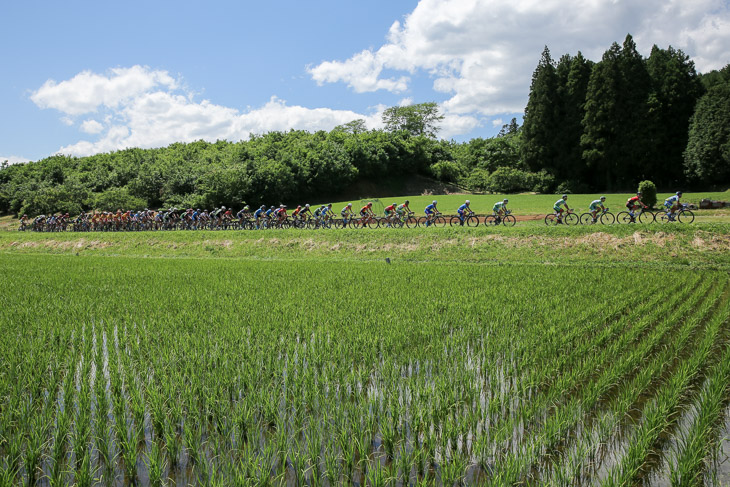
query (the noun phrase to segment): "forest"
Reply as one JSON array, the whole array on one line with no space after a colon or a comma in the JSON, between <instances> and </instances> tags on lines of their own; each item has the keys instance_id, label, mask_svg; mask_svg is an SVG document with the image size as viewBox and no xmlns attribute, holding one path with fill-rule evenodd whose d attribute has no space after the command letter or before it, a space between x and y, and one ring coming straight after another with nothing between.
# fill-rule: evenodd
<instances>
[{"instance_id":1,"label":"forest","mask_svg":"<svg viewBox=\"0 0 730 487\"><path fill-rule=\"evenodd\" d=\"M556 63L546 47L534 72L522 126L514 119L495 136L459 142L437 138L441 117L436 102L385 109L382 129L368 130L361 119L324 131L311 132L298 130L252 134L248 140L207 142L202 140L149 149L132 148L85 157L56 155L34 162L0 166L0 213L35 215L96 209L233 206L319 201L340 193L359 181L385 181L421 175L474 192L573 192L634 190L640 180L653 180L661 190L726 188L730 180L730 66L704 74L697 73L692 60L679 49L653 47L648 58L641 57L630 34L621 45L614 43L596 63L579 53L562 55Z\"/></svg>"}]
</instances>

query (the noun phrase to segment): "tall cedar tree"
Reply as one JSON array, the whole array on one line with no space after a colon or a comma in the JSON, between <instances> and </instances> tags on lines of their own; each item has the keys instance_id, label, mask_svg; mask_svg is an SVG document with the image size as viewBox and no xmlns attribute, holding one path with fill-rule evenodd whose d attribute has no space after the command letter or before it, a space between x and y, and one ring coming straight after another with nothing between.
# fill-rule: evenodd
<instances>
[{"instance_id":1,"label":"tall cedar tree","mask_svg":"<svg viewBox=\"0 0 730 487\"><path fill-rule=\"evenodd\" d=\"M558 180L584 182L586 177L585 164L582 159L582 152L580 146L580 141L583 130L582 121L588 83L594 63L583 57L579 51L575 57L567 55L562 56L556 68L560 106L558 121L558 133L554 142L557 155L555 167L555 175Z\"/></svg>"},{"instance_id":2,"label":"tall cedar tree","mask_svg":"<svg viewBox=\"0 0 730 487\"><path fill-rule=\"evenodd\" d=\"M720 82L711 87L707 93L700 98L690 124L688 145L684 155L687 174L692 181L704 184L721 185L730 183L730 82Z\"/></svg>"},{"instance_id":3,"label":"tall cedar tree","mask_svg":"<svg viewBox=\"0 0 730 487\"><path fill-rule=\"evenodd\" d=\"M683 153L687 145L689 125L697 101L704 91L703 87L695 70L694 63L681 51L673 48L661 49L655 45L647 61L647 68L652 80L652 92L649 98L648 127L652 153L652 159L638 169L641 173L641 179L652 179L661 187L679 187L685 179L683 163Z\"/></svg>"},{"instance_id":4,"label":"tall cedar tree","mask_svg":"<svg viewBox=\"0 0 730 487\"><path fill-rule=\"evenodd\" d=\"M618 101L620 97L621 77L619 62L621 48L617 43L613 43L611 47L603 54L602 60L593 66L587 89L585 105L585 114L582 121L583 131L581 138L581 145L588 175L587 182L593 186L608 189L615 185L615 175L617 168L618 152L617 148L619 128L616 121L619 117L620 110Z\"/></svg>"},{"instance_id":5,"label":"tall cedar tree","mask_svg":"<svg viewBox=\"0 0 730 487\"><path fill-rule=\"evenodd\" d=\"M559 104L557 87L558 83L556 69L547 46L546 46L533 76L522 128L523 136L522 156L529 169L533 171L545 169L554 173L557 152L554 144L559 132L558 122Z\"/></svg>"}]
</instances>

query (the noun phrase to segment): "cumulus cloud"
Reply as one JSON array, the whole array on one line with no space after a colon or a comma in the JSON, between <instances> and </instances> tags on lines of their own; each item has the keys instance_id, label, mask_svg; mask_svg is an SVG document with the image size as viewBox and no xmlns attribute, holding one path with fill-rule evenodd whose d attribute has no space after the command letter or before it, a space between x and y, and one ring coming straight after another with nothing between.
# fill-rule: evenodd
<instances>
[{"instance_id":1,"label":"cumulus cloud","mask_svg":"<svg viewBox=\"0 0 730 487\"><path fill-rule=\"evenodd\" d=\"M730 6L724 0L646 0L639 2L628 0L516 0L508 2L493 0L421 0L403 22L395 22L391 27L381 48L361 51L344 61L330 60L309 68L310 75L318 84L344 82L356 92L383 90L399 93L408 90L407 83L421 73L433 78L433 90L449 97L440 105L445 113L490 116L521 112L525 106L531 78L544 46L548 45L555 57L581 50L587 57L597 60L613 41L622 42L627 32L633 35L640 50L647 56L653 44L679 48L692 57L701 72L722 67L730 61ZM385 69L390 77L380 78ZM392 72L403 72L402 78Z\"/></svg>"},{"instance_id":2,"label":"cumulus cloud","mask_svg":"<svg viewBox=\"0 0 730 487\"><path fill-rule=\"evenodd\" d=\"M92 112L102 105L109 107L116 107L125 101L157 87L173 89L177 86L177 81L170 76L166 71L153 70L147 67L139 66L134 66L130 68L119 68L111 69L108 75L103 75L85 71L78 74L71 79L59 83L53 80L48 80L36 91L31 96L31 100L41 108L53 108L69 115L78 115Z\"/></svg>"},{"instance_id":3,"label":"cumulus cloud","mask_svg":"<svg viewBox=\"0 0 730 487\"><path fill-rule=\"evenodd\" d=\"M97 134L103 131L104 127L101 123L92 119L83 121L79 129L84 132L90 134Z\"/></svg>"},{"instance_id":4,"label":"cumulus cloud","mask_svg":"<svg viewBox=\"0 0 730 487\"><path fill-rule=\"evenodd\" d=\"M7 161L9 165L28 162L31 160L29 159L24 157L12 155L8 156L0 156L0 164L1 164Z\"/></svg>"},{"instance_id":5,"label":"cumulus cloud","mask_svg":"<svg viewBox=\"0 0 730 487\"><path fill-rule=\"evenodd\" d=\"M274 96L262 106L242 112L237 109L215 104L207 100L196 101L193 94L182 89L179 81L173 78L165 71L156 71L146 67L136 66L130 68L117 68L105 74L83 72L66 81L48 81L30 96L40 108L53 108L63 113L62 121L69 125L75 125L77 116L94 112L98 116L81 121L78 129L87 134L100 136L95 140L83 140L60 148L59 153L81 156L133 147L147 148L164 146L177 141L187 142L195 140L245 140L252 133L260 133L276 130L303 129L312 131L327 130L355 119L364 119L369 129L381 126L381 114L384 107L375 107L371 114L363 114L352 111L290 106L285 101Z\"/></svg>"}]
</instances>

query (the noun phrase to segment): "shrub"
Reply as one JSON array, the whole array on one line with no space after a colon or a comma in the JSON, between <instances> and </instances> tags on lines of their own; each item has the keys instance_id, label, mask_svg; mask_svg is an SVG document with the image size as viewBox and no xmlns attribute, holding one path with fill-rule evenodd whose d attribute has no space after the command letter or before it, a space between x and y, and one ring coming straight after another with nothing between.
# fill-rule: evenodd
<instances>
[{"instance_id":1,"label":"shrub","mask_svg":"<svg viewBox=\"0 0 730 487\"><path fill-rule=\"evenodd\" d=\"M462 172L462 169L460 165L452 161L442 160L432 165L430 168L432 175L438 180L446 182L454 182L458 179Z\"/></svg>"},{"instance_id":2,"label":"shrub","mask_svg":"<svg viewBox=\"0 0 730 487\"><path fill-rule=\"evenodd\" d=\"M650 207L654 207L657 202L657 190L655 185L652 181L646 180L639 183L638 191L642 193L642 199L643 203Z\"/></svg>"}]
</instances>

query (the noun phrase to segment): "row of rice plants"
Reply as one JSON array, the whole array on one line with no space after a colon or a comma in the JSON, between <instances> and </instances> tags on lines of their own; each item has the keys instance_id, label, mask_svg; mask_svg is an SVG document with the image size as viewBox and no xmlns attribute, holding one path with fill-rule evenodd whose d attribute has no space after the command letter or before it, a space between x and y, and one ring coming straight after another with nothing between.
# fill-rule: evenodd
<instances>
[{"instance_id":1,"label":"row of rice plants","mask_svg":"<svg viewBox=\"0 0 730 487\"><path fill-rule=\"evenodd\" d=\"M0 310L1 342L11 353L1 357L0 412L3 418L0 466L12 485L36 480L58 484L223 485L277 484L328 485L350 482L363 485L468 484L557 479L562 466L541 470L557 450L571 451L582 435L580 424L594 425L612 406L617 383L634 381L646 367L658 379L671 356L685 362L675 343L686 344L719 295L709 283L725 279L720 273L698 273L680 288L665 282L679 282L680 271L528 266L498 268L477 266L348 264L300 261L293 263L38 257L23 257L0 269L23 277L7 285ZM554 291L557 283L571 282L571 300ZM639 299L632 290L640 278L650 299ZM30 448L27 434L39 430L41 448ZM23 409L25 391L33 391L30 412ZM65 306L38 306L41 296ZM28 427L24 417L39 418ZM35 461L35 479L27 473Z\"/></svg>"}]
</instances>

